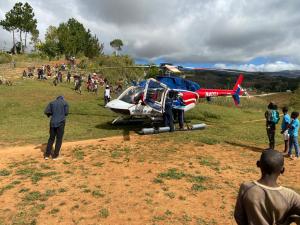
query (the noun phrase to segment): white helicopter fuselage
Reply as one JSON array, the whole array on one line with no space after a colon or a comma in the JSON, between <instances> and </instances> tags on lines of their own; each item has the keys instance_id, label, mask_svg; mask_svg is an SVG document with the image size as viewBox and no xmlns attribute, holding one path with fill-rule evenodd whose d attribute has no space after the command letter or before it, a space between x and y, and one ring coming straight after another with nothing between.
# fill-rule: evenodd
<instances>
[{"instance_id":1,"label":"white helicopter fuselage","mask_svg":"<svg viewBox=\"0 0 300 225\"><path fill-rule=\"evenodd\" d=\"M128 88L117 98L107 103L105 107L108 108L114 112L119 114L123 116L124 117L147 117L151 118L158 117L162 117L162 113L155 110L151 107L143 103L142 98L142 97L144 93L144 89L140 87L132 86Z\"/></svg>"}]
</instances>

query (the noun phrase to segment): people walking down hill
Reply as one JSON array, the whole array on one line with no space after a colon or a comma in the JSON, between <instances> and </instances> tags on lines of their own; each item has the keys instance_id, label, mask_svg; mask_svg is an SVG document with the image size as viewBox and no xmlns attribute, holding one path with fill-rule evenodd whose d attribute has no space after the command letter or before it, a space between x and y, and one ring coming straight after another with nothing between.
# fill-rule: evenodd
<instances>
[{"instance_id":1,"label":"people walking down hill","mask_svg":"<svg viewBox=\"0 0 300 225\"><path fill-rule=\"evenodd\" d=\"M289 146L289 138L288 127L290 123L290 116L288 114L288 107L284 107L282 108L283 116L281 127L281 134L283 135L284 143L285 144L284 147L284 153L287 153Z\"/></svg>"},{"instance_id":2,"label":"people walking down hill","mask_svg":"<svg viewBox=\"0 0 300 225\"><path fill-rule=\"evenodd\" d=\"M63 76L61 71L60 70L57 74L58 81L61 83L63 82Z\"/></svg>"},{"instance_id":3,"label":"people walking down hill","mask_svg":"<svg viewBox=\"0 0 300 225\"><path fill-rule=\"evenodd\" d=\"M291 159L299 159L300 154L299 151L298 136L299 126L299 122L298 118L299 116L299 112L292 112L291 115L291 121L289 125L288 124L289 130L288 129L289 137L289 149L288 154ZM292 150L293 146L295 149L295 158L293 157L292 152Z\"/></svg>"},{"instance_id":4,"label":"people walking down hill","mask_svg":"<svg viewBox=\"0 0 300 225\"><path fill-rule=\"evenodd\" d=\"M269 142L269 147L270 149L274 149L275 147L275 137L276 125L279 121L280 120L279 113L277 110L277 106L275 103L271 102L270 102L267 110L265 113L266 125L266 129Z\"/></svg>"},{"instance_id":5,"label":"people walking down hill","mask_svg":"<svg viewBox=\"0 0 300 225\"><path fill-rule=\"evenodd\" d=\"M82 88L83 78L81 74L77 79L75 83L75 91L79 92L81 95Z\"/></svg>"},{"instance_id":6,"label":"people walking down hill","mask_svg":"<svg viewBox=\"0 0 300 225\"><path fill-rule=\"evenodd\" d=\"M259 167L261 171L261 177L258 181L247 182L243 183L240 188L235 208L234 217L238 225L268 225L291 224L293 221L300 225L300 195L291 189L280 186L277 182L278 177L285 172L284 163L284 158L281 152L270 149L271 150L266 150L262 153L259 161L257 161L257 167Z\"/></svg>"},{"instance_id":7,"label":"people walking down hill","mask_svg":"<svg viewBox=\"0 0 300 225\"><path fill-rule=\"evenodd\" d=\"M98 82L96 79L94 82L94 92L97 97L98 95L98 91L99 87Z\"/></svg>"},{"instance_id":8,"label":"people walking down hill","mask_svg":"<svg viewBox=\"0 0 300 225\"><path fill-rule=\"evenodd\" d=\"M23 72L22 77L25 78L28 76L26 70L23 70Z\"/></svg>"},{"instance_id":9,"label":"people walking down hill","mask_svg":"<svg viewBox=\"0 0 300 225\"><path fill-rule=\"evenodd\" d=\"M65 101L63 96L58 96L55 100L49 103L44 112L48 117L51 117L50 124L50 131L49 129L50 138L49 136L47 147L45 152L44 157L47 161L51 155L54 160L58 158L60 151L62 143L64 132L66 117L68 115L69 111L69 106L67 102ZM52 150L55 139L56 139L55 148L53 153Z\"/></svg>"},{"instance_id":10,"label":"people walking down hill","mask_svg":"<svg viewBox=\"0 0 300 225\"><path fill-rule=\"evenodd\" d=\"M59 80L58 76L55 76L53 81L53 85L56 86L58 85Z\"/></svg>"},{"instance_id":11,"label":"people walking down hill","mask_svg":"<svg viewBox=\"0 0 300 225\"><path fill-rule=\"evenodd\" d=\"M67 74L67 83L70 83L71 81L71 75L70 70Z\"/></svg>"},{"instance_id":12,"label":"people walking down hill","mask_svg":"<svg viewBox=\"0 0 300 225\"><path fill-rule=\"evenodd\" d=\"M106 87L104 91L104 103L105 105L110 101L111 97L111 91L109 85L106 85Z\"/></svg>"}]
</instances>

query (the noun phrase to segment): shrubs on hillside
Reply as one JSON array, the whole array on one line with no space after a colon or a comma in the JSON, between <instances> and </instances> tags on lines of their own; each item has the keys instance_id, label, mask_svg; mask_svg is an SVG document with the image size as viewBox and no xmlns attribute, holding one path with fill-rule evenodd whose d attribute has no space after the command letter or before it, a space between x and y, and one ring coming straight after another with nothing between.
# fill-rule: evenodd
<instances>
[{"instance_id":1,"label":"shrubs on hillside","mask_svg":"<svg viewBox=\"0 0 300 225\"><path fill-rule=\"evenodd\" d=\"M12 60L12 56L4 52L0 52L0 64L6 63L10 63Z\"/></svg>"}]
</instances>

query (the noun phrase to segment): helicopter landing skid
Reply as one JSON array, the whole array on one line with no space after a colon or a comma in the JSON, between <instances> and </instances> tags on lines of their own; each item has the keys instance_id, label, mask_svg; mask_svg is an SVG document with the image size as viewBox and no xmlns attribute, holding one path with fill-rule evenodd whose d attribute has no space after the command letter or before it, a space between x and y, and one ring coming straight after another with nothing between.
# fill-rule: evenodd
<instances>
[{"instance_id":1,"label":"helicopter landing skid","mask_svg":"<svg viewBox=\"0 0 300 225\"><path fill-rule=\"evenodd\" d=\"M170 132L170 127L159 127L155 128L144 128L138 133L143 135L152 134L156 134L161 133ZM176 129L173 131L186 131L197 130L201 130L206 128L206 124L202 123L200 124L188 125L186 128L182 129Z\"/></svg>"}]
</instances>

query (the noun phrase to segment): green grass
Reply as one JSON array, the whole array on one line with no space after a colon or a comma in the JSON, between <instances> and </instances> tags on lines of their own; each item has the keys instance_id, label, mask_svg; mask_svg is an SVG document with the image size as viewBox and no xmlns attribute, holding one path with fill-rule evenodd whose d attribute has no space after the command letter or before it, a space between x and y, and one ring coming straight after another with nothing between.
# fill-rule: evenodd
<instances>
[{"instance_id":1,"label":"green grass","mask_svg":"<svg viewBox=\"0 0 300 225\"><path fill-rule=\"evenodd\" d=\"M99 138L118 135L122 135L130 130L138 131L141 127L127 126L113 126L110 123L117 115L103 107L102 90L99 90L99 97L85 91L80 95L76 93L72 90L72 85L64 84L60 84L56 87L52 86L51 81L45 81L28 80L24 81L17 81L16 85L12 87L0 86L0 136L1 144L45 143L48 138L49 120L43 113L44 109L49 102L59 95L64 95L70 106L70 114L67 119L64 140L66 141ZM279 94L267 99L259 98L242 98L240 107L235 107L231 98L218 98L209 103L203 100L193 109L186 113L186 120L194 124L203 122L209 125L205 130L189 132L181 132L180 135L167 133L157 135L160 139L172 140L180 142L188 142L192 141L212 145L222 143L227 143L237 145L244 145L249 147L258 146L266 146L267 142L264 120L264 111L268 100L280 99L282 103L286 97L287 103L291 95L283 95ZM119 150L111 153L112 158L118 158L121 152L130 153L130 148L123 151Z\"/></svg>"},{"instance_id":2,"label":"green grass","mask_svg":"<svg viewBox=\"0 0 300 225\"><path fill-rule=\"evenodd\" d=\"M99 212L99 216L102 218L107 218L109 215L109 210L105 208L102 208Z\"/></svg>"},{"instance_id":3,"label":"green grass","mask_svg":"<svg viewBox=\"0 0 300 225\"><path fill-rule=\"evenodd\" d=\"M219 172L220 170L220 162L212 157L213 156L198 156L197 159L198 159L200 164L204 166L210 167L212 169Z\"/></svg>"},{"instance_id":4,"label":"green grass","mask_svg":"<svg viewBox=\"0 0 300 225\"><path fill-rule=\"evenodd\" d=\"M64 140L77 140L93 138L98 138L123 134L123 128L115 127L109 123L117 116L114 113L103 107L102 90L99 90L99 97L85 91L80 95L72 91L73 85L61 84L56 87L52 86L51 81L45 81L27 80L25 81L17 81L13 87L0 86L0 137L1 143L16 143L20 144L27 143L37 143L46 142L48 138L49 128L49 119L43 113L44 110L48 103L53 100L59 95L64 95L70 106L70 113L67 119Z\"/></svg>"},{"instance_id":5,"label":"green grass","mask_svg":"<svg viewBox=\"0 0 300 225\"><path fill-rule=\"evenodd\" d=\"M5 169L1 169L3 170L0 170L0 176L8 176L12 173L11 172Z\"/></svg>"},{"instance_id":6,"label":"green grass","mask_svg":"<svg viewBox=\"0 0 300 225\"><path fill-rule=\"evenodd\" d=\"M35 184L41 180L45 177L51 177L58 174L56 171L42 172L37 169L38 168L33 168L29 167L31 168L25 168L19 169L16 171L16 175L22 176L24 178L30 178L32 182L33 183Z\"/></svg>"},{"instance_id":7,"label":"green grass","mask_svg":"<svg viewBox=\"0 0 300 225\"><path fill-rule=\"evenodd\" d=\"M163 172L158 175L159 178L172 179L178 180L186 176L183 172L181 172L174 168L169 169L167 172Z\"/></svg>"},{"instance_id":8,"label":"green grass","mask_svg":"<svg viewBox=\"0 0 300 225\"><path fill-rule=\"evenodd\" d=\"M85 155L83 150L79 147L77 147L73 149L73 153L74 157L78 160L83 160L84 159L84 155Z\"/></svg>"}]
</instances>

